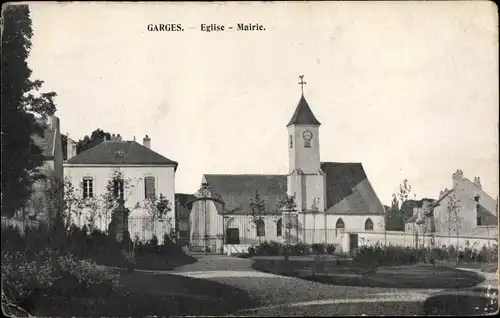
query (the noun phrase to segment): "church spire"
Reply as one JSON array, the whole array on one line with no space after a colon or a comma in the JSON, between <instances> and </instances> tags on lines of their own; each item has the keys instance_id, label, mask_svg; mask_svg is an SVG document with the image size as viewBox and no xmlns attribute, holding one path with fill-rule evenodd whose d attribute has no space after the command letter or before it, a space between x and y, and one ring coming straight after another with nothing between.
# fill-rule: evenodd
<instances>
[{"instance_id":1,"label":"church spire","mask_svg":"<svg viewBox=\"0 0 500 318\"><path fill-rule=\"evenodd\" d=\"M304 75L299 75L300 80L299 84L301 85L301 94L302 92L301 98L289 123L288 122L287 127L294 125L307 125L318 126L322 124L317 120L307 102L304 96L303 85L307 83L303 81Z\"/></svg>"}]
</instances>

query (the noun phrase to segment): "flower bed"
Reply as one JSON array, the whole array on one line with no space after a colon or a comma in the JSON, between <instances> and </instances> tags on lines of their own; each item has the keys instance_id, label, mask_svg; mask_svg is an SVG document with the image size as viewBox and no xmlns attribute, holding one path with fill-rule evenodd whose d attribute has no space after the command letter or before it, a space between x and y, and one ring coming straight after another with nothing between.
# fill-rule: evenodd
<instances>
[{"instance_id":1,"label":"flower bed","mask_svg":"<svg viewBox=\"0 0 500 318\"><path fill-rule=\"evenodd\" d=\"M310 245L302 243L287 246L281 243L271 241L270 243L266 241L255 246L250 247L248 250L248 257L255 256L282 256L286 254L290 256L299 256L317 254L334 254L335 250L336 250L335 245L315 244Z\"/></svg>"},{"instance_id":2,"label":"flower bed","mask_svg":"<svg viewBox=\"0 0 500 318\"><path fill-rule=\"evenodd\" d=\"M485 245L480 249L475 249L466 247L457 251L454 246L443 246L439 248L434 247L416 248L397 246L383 246L381 243L369 246L365 245L358 248L353 260L359 263L367 263L381 265L399 265L421 263L433 263L443 261L463 263L477 263L498 262L498 248L496 245L489 248Z\"/></svg>"}]
</instances>

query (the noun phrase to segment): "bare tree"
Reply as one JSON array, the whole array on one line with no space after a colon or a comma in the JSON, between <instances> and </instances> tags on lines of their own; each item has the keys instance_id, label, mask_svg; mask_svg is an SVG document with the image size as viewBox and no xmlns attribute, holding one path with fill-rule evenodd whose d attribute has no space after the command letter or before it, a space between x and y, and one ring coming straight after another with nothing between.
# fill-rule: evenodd
<instances>
[{"instance_id":1,"label":"bare tree","mask_svg":"<svg viewBox=\"0 0 500 318\"><path fill-rule=\"evenodd\" d=\"M257 234L263 234L259 232L260 230L259 226L264 222L263 214L264 216L266 209L264 200L261 199L259 194L256 190L255 197L250 200L250 205L252 212L251 217L251 221L252 225L256 227ZM262 241L262 235L258 235L259 243ZM264 232L265 230L265 222L264 224Z\"/></svg>"},{"instance_id":2,"label":"bare tree","mask_svg":"<svg viewBox=\"0 0 500 318\"><path fill-rule=\"evenodd\" d=\"M292 214L297 211L297 208L295 199L295 195L290 196L286 195L285 197L279 200L277 205L277 209L282 211L284 213L285 225L285 260L289 260L288 250L291 242L291 228L293 227L293 223L291 219Z\"/></svg>"},{"instance_id":3,"label":"bare tree","mask_svg":"<svg viewBox=\"0 0 500 318\"><path fill-rule=\"evenodd\" d=\"M313 200L311 207L311 211L310 211L313 215L313 232L312 243L315 243L315 233L316 221L316 217L319 212L318 204L320 199L316 197Z\"/></svg>"},{"instance_id":4,"label":"bare tree","mask_svg":"<svg viewBox=\"0 0 500 318\"><path fill-rule=\"evenodd\" d=\"M172 240L175 233L173 233L172 218L168 213L172 211L171 202L161 193L157 198L157 196L145 199L142 203L136 203L135 208L139 208L147 212L150 218L153 227L152 231L156 236L156 226L158 220L164 227L168 226L170 231L169 231L168 235Z\"/></svg>"},{"instance_id":5,"label":"bare tree","mask_svg":"<svg viewBox=\"0 0 500 318\"><path fill-rule=\"evenodd\" d=\"M456 250L457 256L456 260L458 264L459 258L459 230L461 226L461 219L459 215L460 213L460 200L457 199L454 193L452 193L448 196L449 198L447 207L448 215L448 223L449 235L451 239L451 231L455 232L456 236Z\"/></svg>"}]
</instances>

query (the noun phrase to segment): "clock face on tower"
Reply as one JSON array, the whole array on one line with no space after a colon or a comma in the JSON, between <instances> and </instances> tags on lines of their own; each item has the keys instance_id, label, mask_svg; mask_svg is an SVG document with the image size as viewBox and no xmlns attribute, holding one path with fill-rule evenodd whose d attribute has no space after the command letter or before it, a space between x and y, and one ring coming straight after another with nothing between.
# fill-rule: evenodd
<instances>
[{"instance_id":1,"label":"clock face on tower","mask_svg":"<svg viewBox=\"0 0 500 318\"><path fill-rule=\"evenodd\" d=\"M307 130L303 132L303 139L306 141L310 141L312 139L313 135L311 131Z\"/></svg>"}]
</instances>

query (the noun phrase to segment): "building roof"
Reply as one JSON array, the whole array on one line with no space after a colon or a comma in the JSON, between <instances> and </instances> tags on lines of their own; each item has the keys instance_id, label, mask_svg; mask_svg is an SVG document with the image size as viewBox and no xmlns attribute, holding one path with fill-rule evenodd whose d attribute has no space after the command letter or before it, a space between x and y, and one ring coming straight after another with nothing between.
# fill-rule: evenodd
<instances>
[{"instance_id":1,"label":"building roof","mask_svg":"<svg viewBox=\"0 0 500 318\"><path fill-rule=\"evenodd\" d=\"M175 198L176 202L185 207L187 203L188 202L193 200L197 197L192 194L179 193L175 193Z\"/></svg>"},{"instance_id":2,"label":"building roof","mask_svg":"<svg viewBox=\"0 0 500 318\"><path fill-rule=\"evenodd\" d=\"M479 204L477 210L477 218L481 218L483 225L497 225L498 221L497 216L483 206L484 205Z\"/></svg>"},{"instance_id":3,"label":"building roof","mask_svg":"<svg viewBox=\"0 0 500 318\"><path fill-rule=\"evenodd\" d=\"M317 120L308 104L303 95L302 95L300 100L290 121L287 125L287 127L293 125L316 125L318 126L322 124Z\"/></svg>"},{"instance_id":4,"label":"building roof","mask_svg":"<svg viewBox=\"0 0 500 318\"><path fill-rule=\"evenodd\" d=\"M239 175L215 174L205 174L204 178L213 192L221 196L225 204L225 211L222 213L237 215L245 215L252 214L252 210L250 204L252 199L254 199L257 191L259 193L260 199L264 201L265 207L264 214L271 214L276 213L276 208L279 201L286 194L287 188L287 177L284 175L257 175L253 174Z\"/></svg>"},{"instance_id":5,"label":"building roof","mask_svg":"<svg viewBox=\"0 0 500 318\"><path fill-rule=\"evenodd\" d=\"M381 215L385 214L384 208L372 188L367 178L361 163L347 163L325 162L321 164L321 168L326 174L326 187L327 191L326 206L326 213L344 215ZM205 174L204 179L215 194L220 195L225 204L225 213L247 215L252 213L250 203L255 197L257 191L265 204L265 214L275 214L277 210L277 204L287 193L287 175L237 175Z\"/></svg>"},{"instance_id":6,"label":"building roof","mask_svg":"<svg viewBox=\"0 0 500 318\"><path fill-rule=\"evenodd\" d=\"M384 215L385 211L384 207L378 198L371 185L368 179L361 163L322 162L321 167L322 171L326 174L326 214L351 215Z\"/></svg>"},{"instance_id":7,"label":"building roof","mask_svg":"<svg viewBox=\"0 0 500 318\"><path fill-rule=\"evenodd\" d=\"M134 141L126 141L115 140L111 141L104 141L93 147L84 151L68 160L67 163L72 164L114 164L119 165L123 164L140 165L172 165L177 167L178 163L165 157L146 147Z\"/></svg>"},{"instance_id":8,"label":"building roof","mask_svg":"<svg viewBox=\"0 0 500 318\"><path fill-rule=\"evenodd\" d=\"M45 127L44 130L43 136L42 136L35 134L32 137L32 138L34 142L42 151L42 155L44 156L45 160L52 160L54 156L55 142L56 130Z\"/></svg>"}]
</instances>

